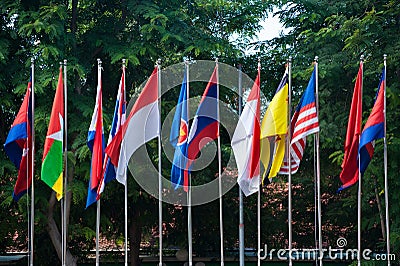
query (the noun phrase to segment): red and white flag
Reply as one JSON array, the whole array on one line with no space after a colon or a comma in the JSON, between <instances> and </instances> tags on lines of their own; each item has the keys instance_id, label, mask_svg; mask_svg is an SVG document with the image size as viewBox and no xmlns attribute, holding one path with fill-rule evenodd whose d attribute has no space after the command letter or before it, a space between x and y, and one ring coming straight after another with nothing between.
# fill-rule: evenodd
<instances>
[{"instance_id":1,"label":"red and white flag","mask_svg":"<svg viewBox=\"0 0 400 266\"><path fill-rule=\"evenodd\" d=\"M238 178L237 182L245 195L248 196L258 191L260 183L260 65L258 68L258 74L251 91L247 99L247 102L239 119L238 124L233 135L231 144L233 149L238 169Z\"/></svg>"},{"instance_id":2,"label":"red and white flag","mask_svg":"<svg viewBox=\"0 0 400 266\"><path fill-rule=\"evenodd\" d=\"M116 176L117 180L124 185L126 184L126 171L129 160L133 153L141 146L155 137L159 136L160 132L159 126L160 124L160 115L158 101L158 68L156 67L153 72L131 110L127 119L116 135L111 143L107 147L105 151L111 159L112 164L117 167Z\"/></svg>"}]
</instances>

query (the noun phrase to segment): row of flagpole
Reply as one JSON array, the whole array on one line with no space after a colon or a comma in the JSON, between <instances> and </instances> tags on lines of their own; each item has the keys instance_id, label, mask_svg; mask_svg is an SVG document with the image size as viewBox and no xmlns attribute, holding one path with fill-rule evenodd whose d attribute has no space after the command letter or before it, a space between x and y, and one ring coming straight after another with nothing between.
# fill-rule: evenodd
<instances>
[{"instance_id":1,"label":"row of flagpole","mask_svg":"<svg viewBox=\"0 0 400 266\"><path fill-rule=\"evenodd\" d=\"M290 143L292 130L290 121L291 109L291 57L288 61L288 125L286 143L286 147L287 161L289 165L288 178L288 204L289 263L292 266L292 217L291 213L292 209L291 190L292 184L291 176L292 172ZM67 170L67 134L63 134L64 172L64 179L62 209L62 266L66 265L67 235L67 181L68 177ZM384 165L386 229L387 254L390 254L388 194L386 128L386 54L384 60L383 100L384 102L384 131L383 135L384 145ZM322 239L321 206L320 176L319 161L319 131L317 131L315 136L316 156L316 172L317 206L318 242L319 265L322 265ZM162 265L162 191L161 168L161 143L160 134L158 135L159 149L159 235L160 239L159 250L159 264ZM357 234L358 238L358 253L357 260L359 266L361 262L361 193L362 183L361 160L358 160L358 226ZM218 143L219 179L220 213L221 261L221 265L224 265L222 198L221 167L221 156L219 132L217 138ZM243 203L241 197L242 193L240 188L239 220L240 258L240 264L244 266L244 243L244 237L240 237L243 233ZM30 231L30 257L29 264L33 266L33 246L34 224L34 187L32 182L31 194ZM189 252L189 265L192 266L192 257L191 198L191 184L189 184L188 199L188 230ZM261 190L261 185L258 190L257 216L258 238L258 249L261 250L261 210L260 206ZM100 201L97 199L96 242L96 265L99 265L99 255L98 250L100 207ZM31 71L31 108L32 115L34 118L34 62L32 58ZM318 118L318 56L315 59L315 91L317 116ZM67 100L67 60L59 65L64 67L64 91L65 103ZM161 95L161 64L159 60L157 63L158 94ZM216 74L217 98L219 98L219 89L218 62L216 59ZM361 76L360 93L357 97L362 98L362 84L363 58L360 58L360 64ZM64 105L64 132L67 132L67 104ZM128 238L127 231L127 202L125 202L125 242ZM189 65L186 61L185 68L187 76L187 95L189 95ZM101 60L98 60L98 86L101 86ZM32 119L31 132L32 143L34 143L34 123ZM241 97L241 70L239 70L239 97ZM31 166L33 170L34 156L34 144L32 146ZM33 171L29 171L29 167L27 167L27 172L33 183ZM127 243L125 243L125 265L127 265ZM127 197L127 183L125 178L125 201ZM123 61L123 73L125 73L125 61ZM219 109L217 106L217 117L219 122ZM158 101L159 107L159 113L161 109L160 101ZM258 258L258 265L261 265L260 258ZM161 131L161 123L159 123L159 132ZM362 109L361 102L358 108ZM239 111L241 114L241 101ZM360 139L358 139L358 145L360 145ZM258 67L260 72L260 62ZM387 264L390 265L390 259Z\"/></svg>"}]
</instances>

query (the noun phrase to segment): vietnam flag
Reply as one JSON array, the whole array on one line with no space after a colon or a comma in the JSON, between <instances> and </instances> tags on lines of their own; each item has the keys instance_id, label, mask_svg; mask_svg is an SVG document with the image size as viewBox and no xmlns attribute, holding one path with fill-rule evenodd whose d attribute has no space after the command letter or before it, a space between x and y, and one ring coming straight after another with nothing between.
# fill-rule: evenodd
<instances>
[{"instance_id":1,"label":"vietnam flag","mask_svg":"<svg viewBox=\"0 0 400 266\"><path fill-rule=\"evenodd\" d=\"M56 192L57 199L60 200L63 195L63 148L64 126L64 103L63 86L62 69L60 66L58 84L53 104L49 125L45 142L41 171L41 179Z\"/></svg>"}]
</instances>

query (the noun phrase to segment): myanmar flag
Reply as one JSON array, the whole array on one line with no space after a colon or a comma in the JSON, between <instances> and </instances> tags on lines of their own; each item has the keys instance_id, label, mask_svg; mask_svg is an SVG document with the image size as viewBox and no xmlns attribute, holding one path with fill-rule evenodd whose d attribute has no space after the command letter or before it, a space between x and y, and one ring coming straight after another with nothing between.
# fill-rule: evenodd
<instances>
[{"instance_id":1,"label":"myanmar flag","mask_svg":"<svg viewBox=\"0 0 400 266\"><path fill-rule=\"evenodd\" d=\"M49 125L45 142L41 172L41 179L56 192L57 198L59 201L63 195L63 141L64 119L64 102L63 89L62 68L60 68L58 84L53 104Z\"/></svg>"}]
</instances>

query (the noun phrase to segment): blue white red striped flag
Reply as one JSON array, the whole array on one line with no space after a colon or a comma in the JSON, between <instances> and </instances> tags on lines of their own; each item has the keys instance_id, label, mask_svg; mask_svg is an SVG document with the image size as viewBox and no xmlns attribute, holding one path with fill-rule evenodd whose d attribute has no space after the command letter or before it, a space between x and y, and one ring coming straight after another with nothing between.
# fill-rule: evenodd
<instances>
[{"instance_id":1,"label":"blue white red striped flag","mask_svg":"<svg viewBox=\"0 0 400 266\"><path fill-rule=\"evenodd\" d=\"M296 173L298 169L303 156L306 143L306 137L319 131L319 124L317 111L316 106L315 89L316 91L316 71L315 67L310 79L307 87L296 109L291 121L291 133L292 137L290 146L291 160L290 167L291 165L291 173ZM284 160L279 172L281 174L289 174L289 166L286 154Z\"/></svg>"}]
</instances>

